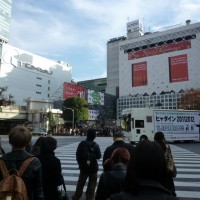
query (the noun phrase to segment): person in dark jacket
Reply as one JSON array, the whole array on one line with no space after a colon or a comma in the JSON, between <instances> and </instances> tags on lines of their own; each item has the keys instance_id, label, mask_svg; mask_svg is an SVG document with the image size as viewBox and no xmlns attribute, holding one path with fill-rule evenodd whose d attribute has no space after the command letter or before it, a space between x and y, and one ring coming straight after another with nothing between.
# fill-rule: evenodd
<instances>
[{"instance_id":1,"label":"person in dark jacket","mask_svg":"<svg viewBox=\"0 0 200 200\"><path fill-rule=\"evenodd\" d=\"M72 197L72 200L79 200L81 197L83 192L83 188L85 184L87 179L89 179L88 182L86 193L86 200L93 200L97 181L97 173L99 168L97 160L101 158L101 153L99 145L95 142L94 141L95 137L96 139L96 131L93 129L88 129L87 134L87 138L79 143L76 153L76 158L79 166L80 172L78 182L76 188L76 190ZM92 148L93 152L94 158L93 164L89 172L84 163L87 161L83 157L83 155L87 148Z\"/></svg>"},{"instance_id":2,"label":"person in dark jacket","mask_svg":"<svg viewBox=\"0 0 200 200\"><path fill-rule=\"evenodd\" d=\"M17 126L12 129L11 130L9 134L9 143L10 143L12 147L12 151L3 155L0 159L2 159L5 163L8 170L15 169L19 170L20 167L24 160L28 158L34 156L31 154L24 150L26 146L31 140L31 136L32 138L30 131L26 128L22 126ZM44 200L44 197L42 183L42 170L40 161L36 158L34 158L29 165L23 174L22 177L25 183L29 200ZM1 181L3 177L2 178L1 170L0 172L0 181Z\"/></svg>"},{"instance_id":3,"label":"person in dark jacket","mask_svg":"<svg viewBox=\"0 0 200 200\"><path fill-rule=\"evenodd\" d=\"M62 173L61 164L60 160L56 157L54 151L57 147L57 143L56 139L50 136L48 136L43 138L41 143L40 150L38 157L42 165L43 185L44 195L44 199L47 200L56 200L58 196L58 185L59 187L62 183L63 179Z\"/></svg>"},{"instance_id":4,"label":"person in dark jacket","mask_svg":"<svg viewBox=\"0 0 200 200\"><path fill-rule=\"evenodd\" d=\"M132 153L128 164L126 177L125 179L123 192L116 194L110 196L109 200L119 200L123 199L130 200L170 200L178 200L178 198L173 196L166 188L167 171L167 167L165 157L160 145L155 142L152 142L148 140L144 140L135 147Z\"/></svg>"},{"instance_id":5,"label":"person in dark jacket","mask_svg":"<svg viewBox=\"0 0 200 200\"><path fill-rule=\"evenodd\" d=\"M161 145L161 149L162 148L165 155L165 160L166 158L168 172L167 181L167 189L170 190L173 195L176 196L175 187L173 177L176 177L176 167L174 163L174 160L172 155L170 146L167 143L165 139L164 133L162 132L156 132L154 136L154 141Z\"/></svg>"},{"instance_id":6,"label":"person in dark jacket","mask_svg":"<svg viewBox=\"0 0 200 200\"><path fill-rule=\"evenodd\" d=\"M101 174L99 182L96 193L95 200L105 200L113 194L118 193L122 190L125 177L127 168L127 165L130 158L130 154L128 150L124 148L118 147L120 148L115 149L110 159L107 159L104 164L104 172Z\"/></svg>"},{"instance_id":7,"label":"person in dark jacket","mask_svg":"<svg viewBox=\"0 0 200 200\"><path fill-rule=\"evenodd\" d=\"M114 141L112 145L107 147L105 151L104 150L103 161L103 165L105 161L110 158L114 150L120 147L126 148L129 152L131 155L132 150L133 152L134 146L132 144L128 143L127 144L124 140L124 135L121 131L117 131L119 132L114 133L113 138Z\"/></svg>"},{"instance_id":8,"label":"person in dark jacket","mask_svg":"<svg viewBox=\"0 0 200 200\"><path fill-rule=\"evenodd\" d=\"M38 138L35 142L31 150L31 154L35 155L35 156L39 155L40 151L40 149L42 142L45 137L43 136L42 136L38 137Z\"/></svg>"}]
</instances>

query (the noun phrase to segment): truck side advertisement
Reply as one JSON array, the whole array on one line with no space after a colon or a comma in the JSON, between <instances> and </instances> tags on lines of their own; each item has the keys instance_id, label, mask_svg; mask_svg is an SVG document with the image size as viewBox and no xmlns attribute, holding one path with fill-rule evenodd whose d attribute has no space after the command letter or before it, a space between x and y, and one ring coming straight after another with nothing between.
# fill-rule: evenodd
<instances>
[{"instance_id":1,"label":"truck side advertisement","mask_svg":"<svg viewBox=\"0 0 200 200\"><path fill-rule=\"evenodd\" d=\"M167 141L174 140L198 140L199 138L199 132L200 128L196 126L200 124L200 112L196 111L176 111L158 110L154 110L154 124L155 132L160 131L162 131L165 135Z\"/></svg>"}]
</instances>

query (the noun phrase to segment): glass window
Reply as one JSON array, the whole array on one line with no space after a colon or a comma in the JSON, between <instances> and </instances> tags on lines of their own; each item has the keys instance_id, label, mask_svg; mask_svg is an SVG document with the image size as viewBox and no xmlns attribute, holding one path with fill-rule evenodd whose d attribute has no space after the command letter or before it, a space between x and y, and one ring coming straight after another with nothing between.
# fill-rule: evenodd
<instances>
[{"instance_id":1,"label":"glass window","mask_svg":"<svg viewBox=\"0 0 200 200\"><path fill-rule=\"evenodd\" d=\"M144 128L144 120L135 120L135 128Z\"/></svg>"}]
</instances>

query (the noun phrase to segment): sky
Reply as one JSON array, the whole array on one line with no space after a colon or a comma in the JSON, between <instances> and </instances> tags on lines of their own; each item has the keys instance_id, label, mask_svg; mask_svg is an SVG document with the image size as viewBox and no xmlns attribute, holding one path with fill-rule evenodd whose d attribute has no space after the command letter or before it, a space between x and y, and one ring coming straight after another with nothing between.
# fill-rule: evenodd
<instances>
[{"instance_id":1,"label":"sky","mask_svg":"<svg viewBox=\"0 0 200 200\"><path fill-rule=\"evenodd\" d=\"M143 22L144 32L152 32L161 30L166 27L184 25L186 20L190 19L192 23L200 22L200 0L108 0L13 0L12 16L11 21L10 34L9 43L16 47L47 58L56 61L63 61L69 63L72 67L72 77L74 81L91 80L89 79L103 78L107 76L107 42L112 38L126 36L127 31L126 28L126 23L139 19Z\"/></svg>"}]
</instances>

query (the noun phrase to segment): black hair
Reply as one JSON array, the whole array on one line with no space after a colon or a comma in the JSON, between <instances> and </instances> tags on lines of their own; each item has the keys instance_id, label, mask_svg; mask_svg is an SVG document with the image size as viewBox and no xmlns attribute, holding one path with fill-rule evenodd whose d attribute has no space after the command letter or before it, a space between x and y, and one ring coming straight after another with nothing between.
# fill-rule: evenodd
<instances>
[{"instance_id":1,"label":"black hair","mask_svg":"<svg viewBox=\"0 0 200 200\"><path fill-rule=\"evenodd\" d=\"M50 153L54 152L54 151L57 147L57 140L54 138L50 136L46 136L48 137L44 137L41 142L41 146L40 149L41 153L45 152L46 153Z\"/></svg>"},{"instance_id":2,"label":"black hair","mask_svg":"<svg viewBox=\"0 0 200 200\"><path fill-rule=\"evenodd\" d=\"M96 133L95 129L88 129L87 134L87 138L85 138L89 141L93 141L96 137Z\"/></svg>"},{"instance_id":3,"label":"black hair","mask_svg":"<svg viewBox=\"0 0 200 200\"><path fill-rule=\"evenodd\" d=\"M163 151L160 146L160 145L155 142L152 142L148 140L144 140L136 146L131 154L131 155L127 169L127 173L126 175L124 187L124 191L127 192L131 193L135 196L139 191L140 186L139 182L142 180L151 180L159 182L165 187L166 186L167 170L165 157Z\"/></svg>"},{"instance_id":4,"label":"black hair","mask_svg":"<svg viewBox=\"0 0 200 200\"><path fill-rule=\"evenodd\" d=\"M165 153L166 151L166 143L167 143L165 139L164 133L162 132L156 132L154 136L154 141L158 143L159 143L162 148Z\"/></svg>"}]
</instances>

